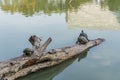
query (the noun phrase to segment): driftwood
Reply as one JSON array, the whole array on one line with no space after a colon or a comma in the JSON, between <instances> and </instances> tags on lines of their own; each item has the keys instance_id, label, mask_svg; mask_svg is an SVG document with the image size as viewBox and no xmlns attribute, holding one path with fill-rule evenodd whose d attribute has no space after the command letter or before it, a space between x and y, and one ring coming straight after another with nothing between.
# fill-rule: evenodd
<instances>
[{"instance_id":1,"label":"driftwood","mask_svg":"<svg viewBox=\"0 0 120 80\"><path fill-rule=\"evenodd\" d=\"M19 57L17 57L13 59L11 59L7 61L0 62L0 80L14 80L27 75L29 74L45 68L51 67L58 64L62 63L62 62L67 60L75 56L80 54L82 52L90 48L100 44L103 42L103 39L98 38L100 39L90 40L88 43L84 44L79 44L81 45L75 44L77 45L62 48L49 50L50 51L45 51L45 50L48 45L52 40L53 39L49 38L48 39L42 46L40 45L36 45L36 43L39 44L40 44L41 39L40 41L39 39L37 43L36 40L30 41L30 38L29 40L33 46L34 47L33 51L34 50L33 54L30 54L30 56L23 56L23 55ZM35 44L34 43L35 41Z\"/></svg>"},{"instance_id":2,"label":"driftwood","mask_svg":"<svg viewBox=\"0 0 120 80\"><path fill-rule=\"evenodd\" d=\"M41 47L41 45L40 43L42 39L38 37L35 35L34 35L30 37L29 40L32 45L33 45L33 49L40 51L38 52L43 52L45 50L52 40L53 39L49 38L48 39Z\"/></svg>"},{"instance_id":3,"label":"driftwood","mask_svg":"<svg viewBox=\"0 0 120 80\"><path fill-rule=\"evenodd\" d=\"M41 70L26 76L18 79L19 80L54 80L52 79L63 71L69 66L77 59L78 63L79 62L87 56L87 52L88 50L85 51L81 53L81 54L66 61L65 61L62 63L58 65L45 69Z\"/></svg>"}]
</instances>

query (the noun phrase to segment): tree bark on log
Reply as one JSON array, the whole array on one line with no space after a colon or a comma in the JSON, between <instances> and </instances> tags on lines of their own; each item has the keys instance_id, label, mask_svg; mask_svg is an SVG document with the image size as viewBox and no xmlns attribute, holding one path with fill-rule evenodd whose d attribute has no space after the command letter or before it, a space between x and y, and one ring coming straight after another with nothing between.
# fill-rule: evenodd
<instances>
[{"instance_id":1,"label":"tree bark on log","mask_svg":"<svg viewBox=\"0 0 120 80\"><path fill-rule=\"evenodd\" d=\"M38 50L40 52L41 52L45 51L47 47L50 43L52 40L51 38L47 38L49 39L41 46L40 47Z\"/></svg>"},{"instance_id":2,"label":"tree bark on log","mask_svg":"<svg viewBox=\"0 0 120 80\"><path fill-rule=\"evenodd\" d=\"M40 47L35 50L38 54L42 54L42 57L41 55L37 55L33 54L30 56L24 56L16 57L16 58L1 62L0 63L0 80L15 80L19 78L27 75L34 72L38 71L38 70L54 66L55 65L62 63L62 62L67 60L75 56L80 54L82 52L92 47L96 46L100 44L104 41L104 39L100 39L100 38L93 40L92 40L85 44L81 44L79 45L77 44L73 46L70 46L62 48L57 49L53 49L49 51L44 51L48 45L51 41L51 38L50 38L45 42L46 43L41 46L45 48L42 48ZM40 52L39 50L40 48Z\"/></svg>"},{"instance_id":3,"label":"tree bark on log","mask_svg":"<svg viewBox=\"0 0 120 80\"><path fill-rule=\"evenodd\" d=\"M37 80L53 80L55 76L59 75L62 71L63 71L69 66L76 60L79 62L87 56L87 51L89 51L89 49L83 52L79 55L75 57L73 57L73 58L63 62L62 63L52 67L38 71L35 73L30 74L24 77L19 78L18 80L34 80L32 79Z\"/></svg>"}]
</instances>

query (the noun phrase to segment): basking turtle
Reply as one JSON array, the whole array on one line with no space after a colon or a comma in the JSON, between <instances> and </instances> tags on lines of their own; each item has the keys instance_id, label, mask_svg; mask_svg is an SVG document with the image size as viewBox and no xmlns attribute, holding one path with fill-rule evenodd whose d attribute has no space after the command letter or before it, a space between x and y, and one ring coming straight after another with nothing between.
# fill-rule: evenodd
<instances>
[{"instance_id":1,"label":"basking turtle","mask_svg":"<svg viewBox=\"0 0 120 80\"><path fill-rule=\"evenodd\" d=\"M23 51L23 56L31 56L34 52L34 50L29 48L25 48Z\"/></svg>"},{"instance_id":2,"label":"basking turtle","mask_svg":"<svg viewBox=\"0 0 120 80\"><path fill-rule=\"evenodd\" d=\"M80 34L76 43L79 44L87 44L85 43L89 42L87 34L83 32L83 29Z\"/></svg>"},{"instance_id":3,"label":"basking turtle","mask_svg":"<svg viewBox=\"0 0 120 80\"><path fill-rule=\"evenodd\" d=\"M79 36L81 37L78 37L78 43L81 44L85 44L89 41L88 40L86 37L82 36Z\"/></svg>"},{"instance_id":4,"label":"basking turtle","mask_svg":"<svg viewBox=\"0 0 120 80\"><path fill-rule=\"evenodd\" d=\"M79 36L79 37L84 36L88 41L88 36L85 32L84 34L84 31L82 30Z\"/></svg>"}]
</instances>

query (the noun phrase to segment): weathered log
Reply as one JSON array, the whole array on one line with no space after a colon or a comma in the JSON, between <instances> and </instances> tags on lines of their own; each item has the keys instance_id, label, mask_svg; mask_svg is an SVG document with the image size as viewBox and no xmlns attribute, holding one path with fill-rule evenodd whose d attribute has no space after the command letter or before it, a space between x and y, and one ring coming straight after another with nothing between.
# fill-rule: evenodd
<instances>
[{"instance_id":1,"label":"weathered log","mask_svg":"<svg viewBox=\"0 0 120 80\"><path fill-rule=\"evenodd\" d=\"M32 35L29 39L29 40L32 45L34 50L38 50L40 52L46 51L45 50L52 40L50 37L48 38L46 42L45 42L42 46L40 42L43 40L35 35Z\"/></svg>"},{"instance_id":2,"label":"weathered log","mask_svg":"<svg viewBox=\"0 0 120 80\"><path fill-rule=\"evenodd\" d=\"M77 44L73 46L66 47L57 49L53 49L49 51L42 52L38 52L40 55L41 53L44 55L40 56L38 55L24 56L26 57L22 56L12 59L8 60L9 61L0 62L0 80L5 80L3 79L10 80L14 80L21 77L25 76L29 74L37 71L44 68L51 67L55 65L60 64L60 63L73 57L80 54L82 52L89 48L93 47L102 43L103 41L103 39L99 39L101 38L97 39L87 42L89 43L79 45ZM48 41L49 43L49 40Z\"/></svg>"},{"instance_id":3,"label":"weathered log","mask_svg":"<svg viewBox=\"0 0 120 80\"><path fill-rule=\"evenodd\" d=\"M59 74L69 66L77 59L78 61L79 62L87 56L87 51L89 50L87 50L83 52L79 55L75 57L73 57L73 58L63 62L63 63L60 64L53 67L52 67L38 71L35 73L33 73L29 75L18 79L19 80L34 80L32 79L37 80L53 80L53 78Z\"/></svg>"},{"instance_id":4,"label":"weathered log","mask_svg":"<svg viewBox=\"0 0 120 80\"><path fill-rule=\"evenodd\" d=\"M32 35L29 39L30 43L32 44L34 49L38 49L40 46L40 42L43 40L35 35Z\"/></svg>"},{"instance_id":5,"label":"weathered log","mask_svg":"<svg viewBox=\"0 0 120 80\"><path fill-rule=\"evenodd\" d=\"M41 52L45 51L47 47L50 43L52 40L53 39L49 38L48 39L43 45L38 48L38 51Z\"/></svg>"},{"instance_id":6,"label":"weathered log","mask_svg":"<svg viewBox=\"0 0 120 80\"><path fill-rule=\"evenodd\" d=\"M40 43L42 39L41 39L35 35L34 35L30 37L29 40L32 45L33 45L32 49L30 48L26 48L23 50L23 54L24 58L26 56L36 55L40 56L44 55L41 53L46 50L47 46L49 45L52 40L50 37L48 38L46 42L42 45L40 45Z\"/></svg>"}]
</instances>

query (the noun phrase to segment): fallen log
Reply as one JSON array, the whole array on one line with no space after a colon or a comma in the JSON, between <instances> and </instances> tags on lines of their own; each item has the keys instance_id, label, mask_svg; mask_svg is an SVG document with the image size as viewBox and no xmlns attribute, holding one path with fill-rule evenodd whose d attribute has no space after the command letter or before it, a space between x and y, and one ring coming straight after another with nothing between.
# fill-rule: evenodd
<instances>
[{"instance_id":1,"label":"fallen log","mask_svg":"<svg viewBox=\"0 0 120 80\"><path fill-rule=\"evenodd\" d=\"M62 63L58 65L45 69L41 70L26 76L18 79L19 80L53 80L53 78L62 72L76 60L79 62L87 56L87 52L88 50L85 51L81 53L81 54L66 61L65 61Z\"/></svg>"},{"instance_id":2,"label":"fallen log","mask_svg":"<svg viewBox=\"0 0 120 80\"><path fill-rule=\"evenodd\" d=\"M38 71L38 70L54 66L55 65L62 63L62 62L67 60L75 56L80 54L82 52L92 47L96 46L100 44L104 41L104 39L100 39L100 38L93 40L91 40L85 44L78 44L71 46L66 47L57 49L53 49L48 51L44 51L48 45L51 41L51 38L49 38L42 46L42 50L40 46L40 45L34 48L34 50L33 54L30 54L30 56L24 56L16 57L16 58L1 62L0 63L0 80L15 80L19 78L27 75L34 72ZM36 46L35 44L34 46ZM43 47L44 45L44 49Z\"/></svg>"}]
</instances>

